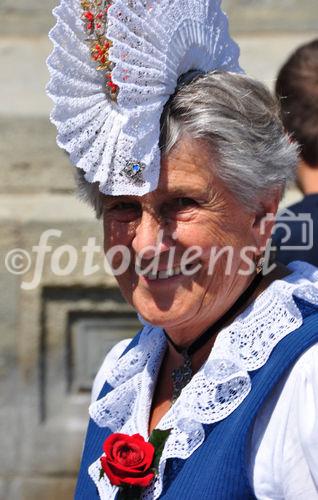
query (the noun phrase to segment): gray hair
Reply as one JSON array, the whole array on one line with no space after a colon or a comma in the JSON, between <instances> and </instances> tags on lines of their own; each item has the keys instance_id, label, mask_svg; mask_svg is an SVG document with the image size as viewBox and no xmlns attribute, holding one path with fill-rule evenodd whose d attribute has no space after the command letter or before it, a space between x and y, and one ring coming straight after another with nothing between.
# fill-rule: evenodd
<instances>
[{"instance_id":1,"label":"gray hair","mask_svg":"<svg viewBox=\"0 0 318 500\"><path fill-rule=\"evenodd\" d=\"M191 78L182 79L175 94L168 101L164 109L161 120L160 148L163 155L167 155L184 135L205 141L211 147L211 153L216 160L214 167L217 176L247 209L254 210L258 208L261 199L279 189L283 195L287 182L293 180L298 162L298 147L295 142L291 142L282 125L278 103L263 84L245 75L223 72L212 72L205 74L194 72ZM92 204L98 218L102 215L102 202L97 183L89 184L84 178L84 173L79 171L77 177L80 196Z\"/></svg>"}]
</instances>

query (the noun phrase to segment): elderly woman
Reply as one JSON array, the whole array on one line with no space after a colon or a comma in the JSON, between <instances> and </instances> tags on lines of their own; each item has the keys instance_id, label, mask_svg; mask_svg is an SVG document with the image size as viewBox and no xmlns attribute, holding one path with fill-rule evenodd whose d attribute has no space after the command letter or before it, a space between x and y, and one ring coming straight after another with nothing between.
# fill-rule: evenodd
<instances>
[{"instance_id":1,"label":"elderly woman","mask_svg":"<svg viewBox=\"0 0 318 500\"><path fill-rule=\"evenodd\" d=\"M71 160L79 169L80 193L93 204L104 225L104 250L113 265L121 292L138 313L144 326L133 340L119 343L107 356L95 380L87 433L76 492L76 499L211 499L246 500L250 498L293 500L318 498L318 345L318 271L308 264L294 263L288 268L268 262L267 249L279 201L297 163L297 148L284 132L275 100L262 84L240 74L237 49L228 36L226 22L217 2L209 0L148 0L82 1L82 14L75 0L63 1L55 13L59 21L50 36L56 46L48 62L52 77L48 90L56 105L52 117L59 130L58 142L70 155ZM84 23L93 62L88 64L79 17ZM95 62L107 78L107 90L101 91L104 80L96 76Z\"/></svg>"},{"instance_id":2,"label":"elderly woman","mask_svg":"<svg viewBox=\"0 0 318 500\"><path fill-rule=\"evenodd\" d=\"M296 161L295 148L284 134L275 102L263 86L247 77L228 73L208 73L181 87L169 101L163 114L161 135L162 165L158 189L144 196L106 196L86 183L87 194L103 215L105 252L117 245L125 245L129 250L131 259L126 271L116 277L126 301L135 307L147 324L131 343L121 342L107 357L96 378L94 390L97 399L90 408L91 418L105 430L95 457L91 455L83 464L77 492L80 499L83 480L89 461L91 477L95 478L93 461L101 455L101 444L110 430L131 435L138 433L147 438L154 429L172 429L162 455L158 475L146 491L145 498L190 499L251 498L318 499L318 420L317 409L318 323L318 270L301 262L288 268L278 265L264 277L256 269L271 233L273 218L266 216L275 213L286 182L292 175ZM183 380L179 380L175 374L186 362L190 367ZM184 256L190 248L193 258L183 265ZM106 488L105 498L112 498L112 490ZM150 265L157 256L157 271ZM220 251L225 248L232 248L232 253ZM211 270L211 254L216 257Z\"/></svg>"}]
</instances>

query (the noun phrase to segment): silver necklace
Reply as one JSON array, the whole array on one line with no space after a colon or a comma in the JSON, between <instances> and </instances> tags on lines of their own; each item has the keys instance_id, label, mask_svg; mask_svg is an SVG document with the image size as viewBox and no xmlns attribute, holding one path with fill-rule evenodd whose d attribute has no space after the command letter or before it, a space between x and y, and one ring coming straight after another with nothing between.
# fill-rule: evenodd
<instances>
[{"instance_id":1,"label":"silver necklace","mask_svg":"<svg viewBox=\"0 0 318 500\"><path fill-rule=\"evenodd\" d=\"M238 311L251 296L263 278L262 273L258 273L249 286L224 315L220 318L211 326L206 330L187 348L180 348L168 335L164 330L164 334L175 350L183 356L183 362L179 367L172 370L171 376L173 389L172 394L172 405L179 396L183 388L189 383L192 378L193 374L191 358L193 354L203 347L214 335L218 333L229 320L234 317Z\"/></svg>"}]
</instances>

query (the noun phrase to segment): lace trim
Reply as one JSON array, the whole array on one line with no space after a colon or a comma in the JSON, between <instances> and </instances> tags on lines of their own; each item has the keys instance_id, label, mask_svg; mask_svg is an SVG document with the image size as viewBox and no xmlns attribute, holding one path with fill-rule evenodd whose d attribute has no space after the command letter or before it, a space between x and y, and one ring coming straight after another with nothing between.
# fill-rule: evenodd
<instances>
[{"instance_id":1,"label":"lace trim","mask_svg":"<svg viewBox=\"0 0 318 500\"><path fill-rule=\"evenodd\" d=\"M275 281L230 325L219 333L209 358L184 389L176 402L164 416L157 427L161 429L173 428L160 459L159 474L143 494L143 500L158 499L163 489L163 479L166 462L169 458L186 459L201 445L205 437L203 424L211 424L225 418L239 406L251 389L251 382L248 372L259 368L265 364L277 343L302 324L302 315L293 298L294 295L318 306L318 270L309 264L294 262L290 267L294 272L283 280ZM119 360L108 381L115 387L107 396L93 403L89 409L91 417L100 426L130 434L139 433L148 439L148 423L153 391L163 355L166 348L166 340L161 329L145 327L138 344ZM118 488L112 488L106 476L99 482L99 459L89 467L89 473L96 485L102 499L113 499Z\"/></svg>"}]
</instances>

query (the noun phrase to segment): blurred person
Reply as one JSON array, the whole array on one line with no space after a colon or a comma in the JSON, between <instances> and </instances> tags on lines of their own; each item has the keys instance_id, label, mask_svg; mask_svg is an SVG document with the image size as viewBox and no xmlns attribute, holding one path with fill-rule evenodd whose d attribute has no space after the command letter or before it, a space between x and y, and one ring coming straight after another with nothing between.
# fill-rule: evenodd
<instances>
[{"instance_id":1,"label":"blurred person","mask_svg":"<svg viewBox=\"0 0 318 500\"><path fill-rule=\"evenodd\" d=\"M277 79L275 91L281 106L282 121L291 138L298 142L300 157L297 172L297 184L305 197L299 202L287 208L291 211L290 220L284 222L288 227L278 229L274 237L275 244L278 246L277 259L284 264L297 260L303 260L318 266L318 38L296 49L280 70ZM311 237L304 241L305 237L303 233L305 223L301 214L310 214L313 224L306 230L312 232ZM288 241L282 243L287 229L289 234ZM312 239L312 248L308 249L304 248ZM284 249L284 244L288 245L288 249ZM294 248L303 246L303 250Z\"/></svg>"}]
</instances>

